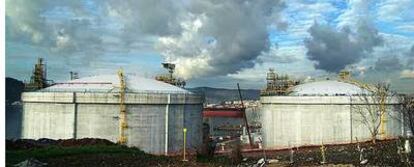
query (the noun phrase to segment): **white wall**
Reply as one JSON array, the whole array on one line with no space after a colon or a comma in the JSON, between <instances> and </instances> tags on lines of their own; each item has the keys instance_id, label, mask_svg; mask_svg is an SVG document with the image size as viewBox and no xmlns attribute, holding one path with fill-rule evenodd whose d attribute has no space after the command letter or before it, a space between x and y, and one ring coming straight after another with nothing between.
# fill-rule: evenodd
<instances>
[{"instance_id":1,"label":"white wall","mask_svg":"<svg viewBox=\"0 0 414 167\"><path fill-rule=\"evenodd\" d=\"M64 139L69 138L101 138L116 142L118 138L119 130L119 96L115 93L69 93L32 92L23 94L23 134L22 138L36 139L41 138ZM182 127L187 127L187 149L195 149L202 144L202 108L203 98L195 95L181 94L171 94L168 101L168 94L156 94L152 95L148 93L130 93L126 95L127 115L127 121L128 127L126 131L127 139L127 145L138 147L147 152L157 154L164 154L166 145L169 153L175 153L182 149L183 137ZM166 112L168 112L168 132L167 144L165 139L166 127Z\"/></svg>"},{"instance_id":2,"label":"white wall","mask_svg":"<svg viewBox=\"0 0 414 167\"><path fill-rule=\"evenodd\" d=\"M267 148L279 148L309 145L319 145L323 142L324 144L347 143L355 141L355 136L360 140L367 140L372 139L368 129L361 121L361 116L354 111L350 104L363 104L363 103L355 98L340 96L261 96L262 108L262 129L264 141ZM394 118L399 116L397 112L393 112L394 116L387 117L386 128L386 137L394 137L401 135L402 129L400 121Z\"/></svg>"}]
</instances>

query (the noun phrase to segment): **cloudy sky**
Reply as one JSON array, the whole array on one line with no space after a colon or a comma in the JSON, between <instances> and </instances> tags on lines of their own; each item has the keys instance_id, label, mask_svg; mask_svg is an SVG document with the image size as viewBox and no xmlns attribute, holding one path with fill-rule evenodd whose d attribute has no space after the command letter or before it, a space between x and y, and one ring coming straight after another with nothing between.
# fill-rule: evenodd
<instances>
[{"instance_id":1,"label":"cloudy sky","mask_svg":"<svg viewBox=\"0 0 414 167\"><path fill-rule=\"evenodd\" d=\"M80 1L70 0L6 0L6 76L24 80L29 78L33 65L38 57L46 58L49 80L62 81L69 79L69 71L77 71L81 77L101 74L114 73L121 67L128 73L149 77L165 72L159 64L165 61L177 63L177 75L188 80L189 87L206 86L233 88L239 81L245 88L260 88L264 86L266 71L270 68L275 68L277 72L294 76L297 79L334 77L342 69L351 70L354 77L369 82L387 81L399 91L414 93L414 9L414 0L318 0L236 0L232 1L210 0L203 1L189 0L84 0Z\"/></svg>"}]
</instances>

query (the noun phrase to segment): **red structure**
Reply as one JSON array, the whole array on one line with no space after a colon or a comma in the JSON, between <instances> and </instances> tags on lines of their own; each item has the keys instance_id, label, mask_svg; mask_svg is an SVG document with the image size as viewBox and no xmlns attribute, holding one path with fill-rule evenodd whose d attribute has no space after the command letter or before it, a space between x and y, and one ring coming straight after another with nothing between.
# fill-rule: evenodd
<instances>
[{"instance_id":1,"label":"red structure","mask_svg":"<svg viewBox=\"0 0 414 167\"><path fill-rule=\"evenodd\" d=\"M204 108L203 115L203 117L225 117L238 118L242 118L244 117L244 113L242 108L228 107L206 107L208 108Z\"/></svg>"}]
</instances>

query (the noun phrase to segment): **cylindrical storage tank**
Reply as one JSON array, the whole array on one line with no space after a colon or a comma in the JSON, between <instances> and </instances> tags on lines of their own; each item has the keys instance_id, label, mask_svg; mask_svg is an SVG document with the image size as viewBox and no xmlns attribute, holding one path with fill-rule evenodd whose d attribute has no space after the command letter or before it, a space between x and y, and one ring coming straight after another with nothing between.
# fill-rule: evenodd
<instances>
[{"instance_id":1,"label":"cylindrical storage tank","mask_svg":"<svg viewBox=\"0 0 414 167\"><path fill-rule=\"evenodd\" d=\"M371 135L370 130L364 122L362 113L367 114L364 109L371 105L379 105L376 103L363 100L363 96L370 97L369 92L353 84L336 81L319 81L295 86L290 94L286 96L261 96L262 111L262 131L265 148L270 149L274 149L325 144L339 144L356 142L356 139L363 141L371 140ZM401 115L397 110L398 103L395 96L390 98L385 105L388 111L384 118L384 134L378 134L378 139L390 138L394 138L404 133L403 123ZM363 110L361 113L359 108Z\"/></svg>"},{"instance_id":2,"label":"cylindrical storage tank","mask_svg":"<svg viewBox=\"0 0 414 167\"><path fill-rule=\"evenodd\" d=\"M105 75L78 79L55 85L36 92L25 92L22 96L23 105L22 138L34 139L45 138L57 139L82 138L102 138L115 142L119 140L120 124L120 81L117 75ZM202 112L204 97L172 85L158 81L134 76L125 76L126 84L125 104L126 108L126 123L125 134L127 146L135 146L149 153L158 154L171 154L178 153L183 147L183 128L187 128L187 149L195 151L202 143Z\"/></svg>"}]
</instances>

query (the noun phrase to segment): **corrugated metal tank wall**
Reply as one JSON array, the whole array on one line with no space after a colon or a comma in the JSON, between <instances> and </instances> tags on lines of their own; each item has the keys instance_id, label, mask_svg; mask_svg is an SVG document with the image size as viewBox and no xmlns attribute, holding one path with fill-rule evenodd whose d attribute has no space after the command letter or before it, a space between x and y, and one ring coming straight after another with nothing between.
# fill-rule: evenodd
<instances>
[{"instance_id":1,"label":"corrugated metal tank wall","mask_svg":"<svg viewBox=\"0 0 414 167\"><path fill-rule=\"evenodd\" d=\"M371 136L367 127L361 121L361 116L353 111L352 105L364 105L358 101L359 97L333 96L261 96L262 110L262 130L265 147L271 149L310 145L330 144L349 143L354 142L356 137L360 140L370 140ZM386 129L386 137L391 138L402 134L402 122L397 118L401 117L398 112L393 111L387 116ZM394 103L389 105L390 108L393 108Z\"/></svg>"},{"instance_id":2,"label":"corrugated metal tank wall","mask_svg":"<svg viewBox=\"0 0 414 167\"><path fill-rule=\"evenodd\" d=\"M44 138L60 139L75 138L101 138L110 140L116 142L118 138L119 126L119 97L117 93L73 93L51 92L28 92L22 94L23 105L24 109L23 118L22 138L29 138L33 139ZM139 147L147 152L156 154L175 153L182 149L183 138L182 128L187 127L187 148L192 149L198 148L202 142L202 109L203 97L194 94L154 93L126 93L127 119L128 127L126 131L128 140L127 145Z\"/></svg>"}]
</instances>

